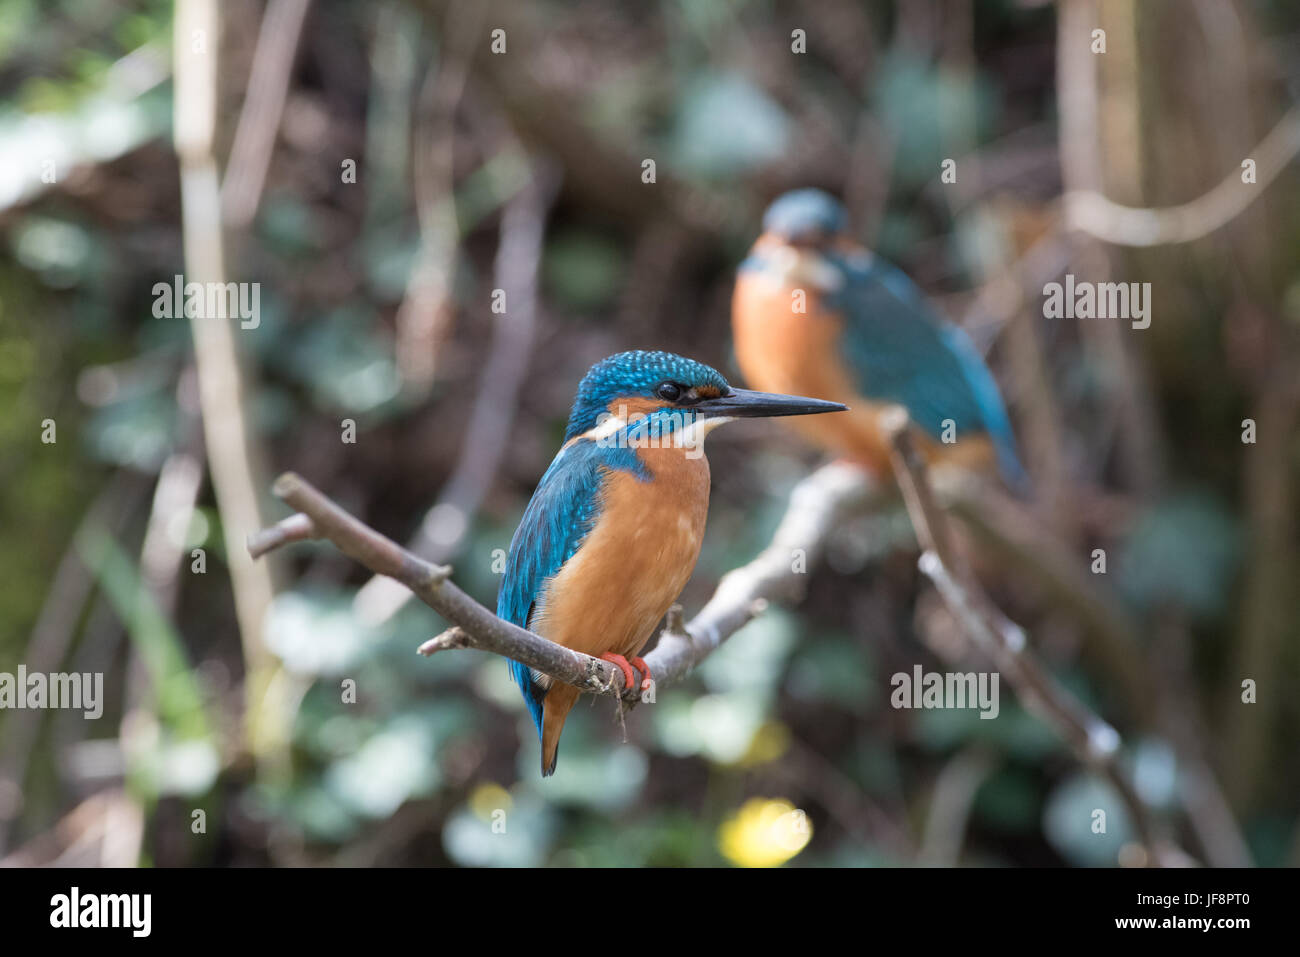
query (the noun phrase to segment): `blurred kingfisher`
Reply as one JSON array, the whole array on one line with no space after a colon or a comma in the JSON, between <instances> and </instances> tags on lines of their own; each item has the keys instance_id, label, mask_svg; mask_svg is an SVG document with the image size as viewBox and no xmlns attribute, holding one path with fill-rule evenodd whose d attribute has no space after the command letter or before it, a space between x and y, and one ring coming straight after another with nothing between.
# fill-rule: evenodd
<instances>
[{"instance_id":1,"label":"blurred kingfisher","mask_svg":"<svg viewBox=\"0 0 1300 957\"><path fill-rule=\"evenodd\" d=\"M927 457L978 470L995 459L1008 485L1021 491L1028 487L1003 402L993 377L965 331L939 317L904 273L857 244L847 233L846 209L826 192L802 188L779 197L764 214L763 231L739 269L733 300L732 319L736 358L749 386L803 394L849 404L850 414L797 422L800 432L823 449L887 475L890 441L878 422L879 413L889 404L902 404L921 431L921 447Z\"/></svg>"},{"instance_id":2,"label":"blurred kingfisher","mask_svg":"<svg viewBox=\"0 0 1300 957\"><path fill-rule=\"evenodd\" d=\"M642 673L641 691L650 687L651 676L639 652L694 570L702 542L710 490L710 473L702 442L712 429L737 417L802 415L844 410L840 403L736 389L714 368L677 355L654 350L616 353L592 366L579 386L562 447L536 489L512 541L497 606L497 615L569 648L610 661L623 671L627 688L637 687L633 665ZM563 725L580 692L511 660L510 671L520 688L540 738L542 776L553 774Z\"/></svg>"}]
</instances>

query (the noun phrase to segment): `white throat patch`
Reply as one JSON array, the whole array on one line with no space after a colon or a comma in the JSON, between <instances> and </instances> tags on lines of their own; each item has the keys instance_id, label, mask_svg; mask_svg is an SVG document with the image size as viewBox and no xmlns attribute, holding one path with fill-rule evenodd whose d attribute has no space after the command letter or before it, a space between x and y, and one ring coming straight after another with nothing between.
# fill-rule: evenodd
<instances>
[{"instance_id":1,"label":"white throat patch","mask_svg":"<svg viewBox=\"0 0 1300 957\"><path fill-rule=\"evenodd\" d=\"M678 447L702 449L706 436L719 426L733 421L733 417L719 416L704 418L698 418L688 426L673 432L674 445Z\"/></svg>"}]
</instances>

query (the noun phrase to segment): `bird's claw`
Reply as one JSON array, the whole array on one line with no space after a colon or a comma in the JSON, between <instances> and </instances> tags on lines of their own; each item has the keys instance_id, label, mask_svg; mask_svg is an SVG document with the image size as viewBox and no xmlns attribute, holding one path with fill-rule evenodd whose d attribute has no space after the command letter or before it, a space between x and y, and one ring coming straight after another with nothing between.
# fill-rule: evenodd
<instances>
[{"instance_id":1,"label":"bird's claw","mask_svg":"<svg viewBox=\"0 0 1300 957\"><path fill-rule=\"evenodd\" d=\"M643 658L634 656L630 660L621 655L610 653L605 653L599 656L603 660L608 661L620 668L625 680L625 690L638 689L643 692L650 688L652 681L651 674ZM633 666L645 676L638 686L636 679Z\"/></svg>"},{"instance_id":2,"label":"bird's claw","mask_svg":"<svg viewBox=\"0 0 1300 957\"><path fill-rule=\"evenodd\" d=\"M653 682L652 676L649 668L644 659L640 657L634 656L629 659L630 664L638 670L643 676L640 686L640 691L643 693L649 690Z\"/></svg>"}]
</instances>

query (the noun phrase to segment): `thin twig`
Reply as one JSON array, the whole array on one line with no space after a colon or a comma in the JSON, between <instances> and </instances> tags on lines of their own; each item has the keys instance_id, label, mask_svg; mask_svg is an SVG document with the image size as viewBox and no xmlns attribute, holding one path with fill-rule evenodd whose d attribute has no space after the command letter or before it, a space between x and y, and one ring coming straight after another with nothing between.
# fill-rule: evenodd
<instances>
[{"instance_id":1,"label":"thin twig","mask_svg":"<svg viewBox=\"0 0 1300 957\"><path fill-rule=\"evenodd\" d=\"M310 0L270 0L262 20L247 87L221 192L223 218L230 229L241 229L251 223L258 206L283 112L296 51Z\"/></svg>"},{"instance_id":2,"label":"thin twig","mask_svg":"<svg viewBox=\"0 0 1300 957\"><path fill-rule=\"evenodd\" d=\"M286 543L315 539L320 537L311 519L304 514L298 513L282 520L274 525L249 535L246 542L249 553L255 560Z\"/></svg>"}]
</instances>

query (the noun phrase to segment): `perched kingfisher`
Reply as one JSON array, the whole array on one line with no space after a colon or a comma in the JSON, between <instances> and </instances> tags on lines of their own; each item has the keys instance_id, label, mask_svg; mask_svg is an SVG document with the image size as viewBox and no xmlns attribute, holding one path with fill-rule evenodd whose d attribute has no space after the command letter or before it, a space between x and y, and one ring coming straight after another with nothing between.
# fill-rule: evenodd
<instances>
[{"instance_id":1,"label":"perched kingfisher","mask_svg":"<svg viewBox=\"0 0 1300 957\"><path fill-rule=\"evenodd\" d=\"M642 691L652 679L644 661L636 656L691 575L701 548L710 491L710 470L703 452L704 437L714 428L737 417L802 415L845 410L843 405L829 401L735 389L712 367L665 351L635 351L616 354L596 363L581 381L569 419L564 444L537 487L512 540L497 607L497 615L567 647L613 662L623 671L628 689L636 686L633 665L643 674ZM554 773L561 730L580 692L511 660L510 669L540 736L542 776Z\"/></svg>"},{"instance_id":2,"label":"perched kingfisher","mask_svg":"<svg viewBox=\"0 0 1300 957\"><path fill-rule=\"evenodd\" d=\"M902 404L921 431L924 455L978 471L994 459L1008 484L1021 492L1028 486L997 384L971 341L961 329L939 317L904 273L862 247L848 235L845 207L822 190L800 189L780 196L765 212L762 233L739 270L733 298L732 321L736 358L749 386L800 393L850 404L850 413L796 423L802 433L819 447L886 475L889 461L888 439L877 418L887 404Z\"/></svg>"}]
</instances>

